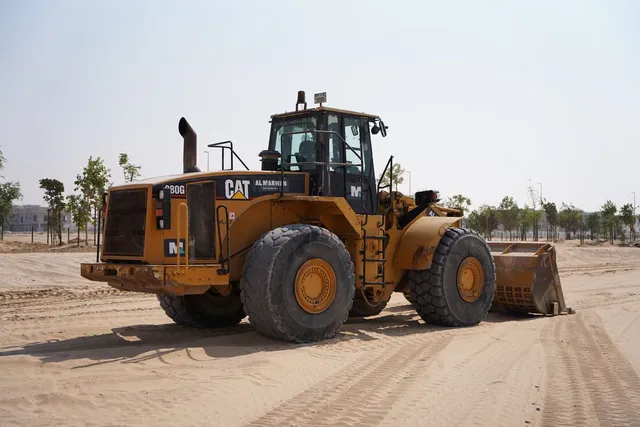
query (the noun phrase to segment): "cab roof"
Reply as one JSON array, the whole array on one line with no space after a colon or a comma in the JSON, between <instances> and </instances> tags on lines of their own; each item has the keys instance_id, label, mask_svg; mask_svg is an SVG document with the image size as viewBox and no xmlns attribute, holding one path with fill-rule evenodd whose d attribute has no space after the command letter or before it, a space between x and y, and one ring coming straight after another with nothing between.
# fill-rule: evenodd
<instances>
[{"instance_id":1,"label":"cab roof","mask_svg":"<svg viewBox=\"0 0 640 427\"><path fill-rule=\"evenodd\" d=\"M347 114L359 116L369 118L373 120L379 119L379 116L372 114L341 109L322 106L319 107L303 109L296 111L280 113L271 115L271 119L276 119L291 118L299 116L303 116L311 113L318 112L326 112Z\"/></svg>"}]
</instances>

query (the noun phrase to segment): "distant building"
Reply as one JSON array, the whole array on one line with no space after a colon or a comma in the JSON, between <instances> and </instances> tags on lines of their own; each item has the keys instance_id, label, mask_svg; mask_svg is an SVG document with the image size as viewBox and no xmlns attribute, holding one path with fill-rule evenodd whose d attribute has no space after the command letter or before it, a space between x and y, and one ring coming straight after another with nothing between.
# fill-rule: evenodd
<instances>
[{"instance_id":1,"label":"distant building","mask_svg":"<svg viewBox=\"0 0 640 427\"><path fill-rule=\"evenodd\" d=\"M12 232L32 232L45 232L47 231L48 217L48 207L36 205L14 205L9 221L8 230ZM73 223L71 214L67 212L62 212L62 220L63 230L70 228L72 231L77 229Z\"/></svg>"}]
</instances>

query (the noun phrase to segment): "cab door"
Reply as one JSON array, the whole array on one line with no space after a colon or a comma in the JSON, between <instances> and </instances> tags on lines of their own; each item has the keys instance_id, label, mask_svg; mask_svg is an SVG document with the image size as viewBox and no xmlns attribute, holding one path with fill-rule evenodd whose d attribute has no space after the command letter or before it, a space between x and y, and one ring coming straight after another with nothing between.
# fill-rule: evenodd
<instances>
[{"instance_id":1,"label":"cab door","mask_svg":"<svg viewBox=\"0 0 640 427\"><path fill-rule=\"evenodd\" d=\"M365 118L344 114L340 115L330 114L328 118L328 124L329 130L334 129L340 133L341 138L332 134L329 146L331 154L329 161L336 165L330 167L332 195L344 197L356 213L362 214L366 213L375 214L375 183L370 145L369 123ZM339 164L351 162L348 166Z\"/></svg>"}]
</instances>

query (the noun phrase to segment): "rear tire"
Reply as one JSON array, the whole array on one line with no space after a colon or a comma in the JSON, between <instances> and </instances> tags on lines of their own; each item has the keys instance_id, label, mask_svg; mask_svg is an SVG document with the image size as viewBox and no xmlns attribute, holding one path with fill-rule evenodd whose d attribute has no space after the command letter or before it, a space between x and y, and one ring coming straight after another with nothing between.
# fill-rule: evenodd
<instances>
[{"instance_id":1,"label":"rear tire","mask_svg":"<svg viewBox=\"0 0 640 427\"><path fill-rule=\"evenodd\" d=\"M178 296L159 294L156 295L165 314L177 324L180 325L198 328L211 328L232 327L237 325L246 315L239 295L223 296L212 290L209 290L203 294Z\"/></svg>"},{"instance_id":2,"label":"rear tire","mask_svg":"<svg viewBox=\"0 0 640 427\"><path fill-rule=\"evenodd\" d=\"M372 307L365 300L360 298L356 298L353 302L353 306L349 313L349 318L360 317L365 317L374 316L380 314L384 309L387 305L387 301L381 302Z\"/></svg>"},{"instance_id":3,"label":"rear tire","mask_svg":"<svg viewBox=\"0 0 640 427\"><path fill-rule=\"evenodd\" d=\"M427 270L407 272L412 303L418 313L425 322L433 325L461 327L476 325L485 318L492 304L495 288L495 267L490 249L484 239L472 230L457 228L448 228L436 248L431 267Z\"/></svg>"},{"instance_id":4,"label":"rear tire","mask_svg":"<svg viewBox=\"0 0 640 427\"><path fill-rule=\"evenodd\" d=\"M280 227L268 232L255 242L245 260L240 286L242 300L250 322L260 334L273 339L300 343L317 341L334 337L347 319L355 294L355 275L349 252L337 236L325 228L304 224L296 224Z\"/></svg>"}]
</instances>

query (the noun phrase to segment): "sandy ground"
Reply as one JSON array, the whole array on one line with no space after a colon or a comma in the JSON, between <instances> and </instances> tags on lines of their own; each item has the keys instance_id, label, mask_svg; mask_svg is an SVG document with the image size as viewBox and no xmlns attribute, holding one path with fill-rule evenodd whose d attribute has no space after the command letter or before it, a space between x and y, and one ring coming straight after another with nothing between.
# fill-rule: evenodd
<instances>
[{"instance_id":1,"label":"sandy ground","mask_svg":"<svg viewBox=\"0 0 640 427\"><path fill-rule=\"evenodd\" d=\"M245 322L226 332L191 330L173 325L158 306L155 296L120 293L104 285L87 282L78 276L78 262L95 259L93 253L28 253L0 254L0 425L193 425L266 426L639 426L640 418L640 248L600 247L576 248L571 242L558 244L558 260L567 302L578 313L559 317L516 319L492 313L477 327L462 329L433 328L422 323L401 295L395 295L387 309L378 317L349 321L337 339L311 345L291 345L262 338Z\"/></svg>"}]
</instances>

